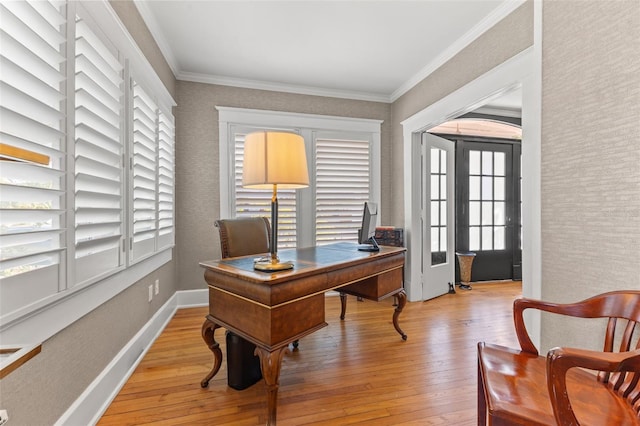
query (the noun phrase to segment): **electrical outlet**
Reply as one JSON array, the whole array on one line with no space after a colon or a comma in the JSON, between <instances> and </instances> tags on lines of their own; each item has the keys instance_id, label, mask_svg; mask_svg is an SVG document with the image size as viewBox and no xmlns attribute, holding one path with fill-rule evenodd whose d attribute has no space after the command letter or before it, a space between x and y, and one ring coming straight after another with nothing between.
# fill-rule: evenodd
<instances>
[{"instance_id":1,"label":"electrical outlet","mask_svg":"<svg viewBox=\"0 0 640 426\"><path fill-rule=\"evenodd\" d=\"M8 422L9 417L8 416L7 410L2 409L4 410L0 410L0 426L3 425Z\"/></svg>"},{"instance_id":2,"label":"electrical outlet","mask_svg":"<svg viewBox=\"0 0 640 426\"><path fill-rule=\"evenodd\" d=\"M155 295L158 295L159 293L159 279L156 279L155 282Z\"/></svg>"},{"instance_id":3,"label":"electrical outlet","mask_svg":"<svg viewBox=\"0 0 640 426\"><path fill-rule=\"evenodd\" d=\"M148 301L151 302L153 298L153 285L149 285L148 288Z\"/></svg>"}]
</instances>

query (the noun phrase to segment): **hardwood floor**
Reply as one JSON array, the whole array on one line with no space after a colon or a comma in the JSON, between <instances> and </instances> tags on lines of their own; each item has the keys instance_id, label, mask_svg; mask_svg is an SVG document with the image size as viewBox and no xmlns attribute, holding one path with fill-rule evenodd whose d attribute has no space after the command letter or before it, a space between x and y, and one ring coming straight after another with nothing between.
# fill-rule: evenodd
<instances>
[{"instance_id":1,"label":"hardwood floor","mask_svg":"<svg viewBox=\"0 0 640 426\"><path fill-rule=\"evenodd\" d=\"M476 425L476 342L485 341L517 347L511 312L512 301L521 295L521 282L474 285L471 291L458 290L456 295L445 295L429 301L408 303L400 317L400 326L408 335L408 341L403 341L392 326L392 297L379 303L369 301L359 302L349 296L346 319L341 322L339 297L328 296L326 302L327 327L301 340L299 349L284 357L280 379L277 416L279 425L336 425L355 424L380 425ZM266 424L266 402L263 381L240 392L228 387L225 361L207 389L200 388L200 381L211 368L213 357L200 336L200 328L208 308L191 308L178 311L100 420L99 425L249 425ZM215 334L225 356L224 331Z\"/></svg>"}]
</instances>

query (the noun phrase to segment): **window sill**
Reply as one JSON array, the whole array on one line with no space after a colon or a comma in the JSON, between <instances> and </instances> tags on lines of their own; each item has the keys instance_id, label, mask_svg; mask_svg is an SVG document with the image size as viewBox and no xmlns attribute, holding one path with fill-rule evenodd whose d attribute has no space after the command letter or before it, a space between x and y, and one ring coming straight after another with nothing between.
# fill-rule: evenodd
<instances>
[{"instance_id":1,"label":"window sill","mask_svg":"<svg viewBox=\"0 0 640 426\"><path fill-rule=\"evenodd\" d=\"M76 290L58 300L31 313L11 321L4 321L0 326L0 340L3 344L2 348L17 348L22 347L27 335L32 342L44 342L83 316L95 309L126 289L172 260L172 247L167 249L100 281Z\"/></svg>"}]
</instances>

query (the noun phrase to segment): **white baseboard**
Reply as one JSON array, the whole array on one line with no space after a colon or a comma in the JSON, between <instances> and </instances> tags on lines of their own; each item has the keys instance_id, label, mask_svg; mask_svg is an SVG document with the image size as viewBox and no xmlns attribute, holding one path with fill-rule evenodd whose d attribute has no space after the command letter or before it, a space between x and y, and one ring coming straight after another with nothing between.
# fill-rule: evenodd
<instances>
[{"instance_id":1,"label":"white baseboard","mask_svg":"<svg viewBox=\"0 0 640 426\"><path fill-rule=\"evenodd\" d=\"M208 306L208 289L199 289L197 290L185 290L176 292L175 294L177 297L177 304L178 308L197 307L204 306Z\"/></svg>"},{"instance_id":2,"label":"white baseboard","mask_svg":"<svg viewBox=\"0 0 640 426\"><path fill-rule=\"evenodd\" d=\"M124 347L57 421L55 426L76 425L95 425L124 385L153 343L162 332L179 308L202 306L206 306L208 302L208 289L176 292L156 313Z\"/></svg>"}]
</instances>

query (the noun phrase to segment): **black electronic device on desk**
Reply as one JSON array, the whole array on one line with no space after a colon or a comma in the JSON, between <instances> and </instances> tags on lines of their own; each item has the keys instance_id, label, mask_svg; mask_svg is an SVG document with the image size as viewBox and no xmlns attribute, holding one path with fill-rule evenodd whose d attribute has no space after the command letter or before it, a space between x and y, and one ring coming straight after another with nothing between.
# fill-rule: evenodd
<instances>
[{"instance_id":1,"label":"black electronic device on desk","mask_svg":"<svg viewBox=\"0 0 640 426\"><path fill-rule=\"evenodd\" d=\"M375 238L377 215L377 204L369 202L365 202L362 220L362 226L359 232L358 244L359 242L358 250L362 251L375 252L380 250Z\"/></svg>"}]
</instances>

